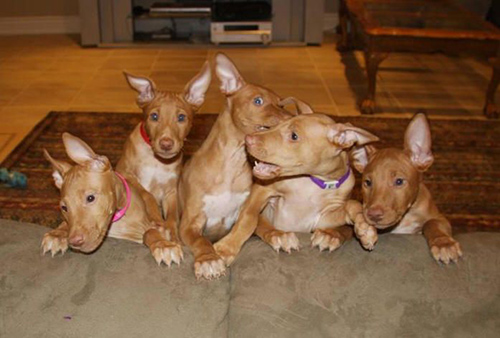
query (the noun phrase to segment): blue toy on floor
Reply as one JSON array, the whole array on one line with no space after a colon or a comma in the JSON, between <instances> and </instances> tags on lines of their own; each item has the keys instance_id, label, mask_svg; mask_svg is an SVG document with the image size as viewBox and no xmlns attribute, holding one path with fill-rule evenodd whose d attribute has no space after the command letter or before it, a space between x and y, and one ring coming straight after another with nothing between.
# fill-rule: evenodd
<instances>
[{"instance_id":1,"label":"blue toy on floor","mask_svg":"<svg viewBox=\"0 0 500 338\"><path fill-rule=\"evenodd\" d=\"M0 183L7 185L8 187L21 189L25 189L27 186L27 178L24 174L17 172L14 171L10 172L5 168L0 168Z\"/></svg>"}]
</instances>

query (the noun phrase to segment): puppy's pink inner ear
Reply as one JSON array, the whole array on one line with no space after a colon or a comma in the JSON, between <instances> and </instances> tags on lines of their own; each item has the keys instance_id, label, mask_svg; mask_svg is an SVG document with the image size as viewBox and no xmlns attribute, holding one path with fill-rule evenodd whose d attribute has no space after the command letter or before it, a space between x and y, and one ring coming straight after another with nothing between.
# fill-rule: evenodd
<instances>
[{"instance_id":1,"label":"puppy's pink inner ear","mask_svg":"<svg viewBox=\"0 0 500 338\"><path fill-rule=\"evenodd\" d=\"M59 189L61 189L64 181L63 175L60 172L56 170L54 170L52 174L52 176L54 180L55 186Z\"/></svg>"},{"instance_id":2,"label":"puppy's pink inner ear","mask_svg":"<svg viewBox=\"0 0 500 338\"><path fill-rule=\"evenodd\" d=\"M363 172L369 161L368 153L366 148L365 146L361 146L359 147L355 147L350 151L349 155L351 162L353 166L358 172L363 173Z\"/></svg>"},{"instance_id":3,"label":"puppy's pink inner ear","mask_svg":"<svg viewBox=\"0 0 500 338\"><path fill-rule=\"evenodd\" d=\"M223 54L218 54L216 57L216 65L215 69L217 76L220 80L221 84L220 88L223 93L228 94L232 94L236 92L242 88L246 84L236 67L228 57Z\"/></svg>"},{"instance_id":4,"label":"puppy's pink inner ear","mask_svg":"<svg viewBox=\"0 0 500 338\"><path fill-rule=\"evenodd\" d=\"M70 164L64 161L60 161L53 158L50 155L46 149L43 150L44 156L51 164L53 168L53 171L52 176L54 180L55 184L58 189L61 189L64 180L64 176L72 167Z\"/></svg>"},{"instance_id":5,"label":"puppy's pink inner ear","mask_svg":"<svg viewBox=\"0 0 500 338\"><path fill-rule=\"evenodd\" d=\"M187 102L194 106L198 108L203 104L205 97L206 91L208 90L211 80L211 71L208 62L205 63L202 69L186 86L184 92L184 96Z\"/></svg>"},{"instance_id":6,"label":"puppy's pink inner ear","mask_svg":"<svg viewBox=\"0 0 500 338\"><path fill-rule=\"evenodd\" d=\"M354 139L352 134L347 132L346 130L342 130L342 126L339 125L335 125L329 129L327 136L329 141L335 145L340 147L343 148L347 148L353 145L356 140Z\"/></svg>"},{"instance_id":7,"label":"puppy's pink inner ear","mask_svg":"<svg viewBox=\"0 0 500 338\"><path fill-rule=\"evenodd\" d=\"M74 161L79 164L83 164L88 161L94 158L95 154L91 148L82 140L68 133L63 133L63 142L67 153L70 158Z\"/></svg>"},{"instance_id":8,"label":"puppy's pink inner ear","mask_svg":"<svg viewBox=\"0 0 500 338\"><path fill-rule=\"evenodd\" d=\"M424 171L428 169L432 164L434 160L433 154L432 153L429 149L425 149L420 146L417 144L412 144L409 149L411 154L410 157L412 162L418 170Z\"/></svg>"},{"instance_id":9,"label":"puppy's pink inner ear","mask_svg":"<svg viewBox=\"0 0 500 338\"><path fill-rule=\"evenodd\" d=\"M405 149L410 152L410 157L412 162L418 170L425 171L432 165L434 158L431 149L431 137L429 125L426 117L422 114L416 114L408 126L405 135Z\"/></svg>"},{"instance_id":10,"label":"puppy's pink inner ear","mask_svg":"<svg viewBox=\"0 0 500 338\"><path fill-rule=\"evenodd\" d=\"M339 133L334 137L334 143L344 148L346 148L350 147L355 143L356 139L356 135L348 131L343 131Z\"/></svg>"},{"instance_id":11,"label":"puppy's pink inner ear","mask_svg":"<svg viewBox=\"0 0 500 338\"><path fill-rule=\"evenodd\" d=\"M111 165L107 157L101 155L97 155L96 157L89 162L88 161L89 168L93 171L99 172L103 172L108 170L111 169Z\"/></svg>"},{"instance_id":12,"label":"puppy's pink inner ear","mask_svg":"<svg viewBox=\"0 0 500 338\"><path fill-rule=\"evenodd\" d=\"M331 142L343 148L349 148L355 144L359 146L364 145L368 143L380 140L374 135L363 129L355 127L348 125L339 124L335 124L330 130L333 136L331 136Z\"/></svg>"},{"instance_id":13,"label":"puppy's pink inner ear","mask_svg":"<svg viewBox=\"0 0 500 338\"><path fill-rule=\"evenodd\" d=\"M128 82L131 87L139 93L137 101L140 106L147 104L153 101L155 96L155 87L154 82L144 77L136 77L129 74L125 74Z\"/></svg>"}]
</instances>

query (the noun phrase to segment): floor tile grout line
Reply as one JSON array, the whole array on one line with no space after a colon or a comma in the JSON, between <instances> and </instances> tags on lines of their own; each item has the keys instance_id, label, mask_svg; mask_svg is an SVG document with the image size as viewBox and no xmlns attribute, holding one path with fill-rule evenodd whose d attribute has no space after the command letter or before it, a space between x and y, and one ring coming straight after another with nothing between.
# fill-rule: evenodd
<instances>
[{"instance_id":1,"label":"floor tile grout line","mask_svg":"<svg viewBox=\"0 0 500 338\"><path fill-rule=\"evenodd\" d=\"M317 75L321 80L323 87L326 91L328 96L329 97L331 102L335 108L336 112L334 115L340 116L341 114L337 103L334 99L332 94L326 83L326 81L323 77L318 68L315 61L314 61L312 57L309 49L306 49L308 56L310 60L313 64L315 71Z\"/></svg>"},{"instance_id":2,"label":"floor tile grout line","mask_svg":"<svg viewBox=\"0 0 500 338\"><path fill-rule=\"evenodd\" d=\"M81 94L88 84L98 75L100 71L100 67L97 67L87 81L85 81L82 85L82 86L78 92L69 103L68 106L68 111L73 105L74 107L74 103L76 100ZM102 67L110 57L111 53L107 53L104 58L104 60L101 66Z\"/></svg>"}]
</instances>

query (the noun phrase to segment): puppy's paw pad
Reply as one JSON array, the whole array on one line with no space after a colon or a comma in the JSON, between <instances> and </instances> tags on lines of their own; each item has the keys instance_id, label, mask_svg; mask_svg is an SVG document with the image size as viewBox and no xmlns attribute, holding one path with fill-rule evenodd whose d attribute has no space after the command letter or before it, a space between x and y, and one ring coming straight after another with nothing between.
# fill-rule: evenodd
<instances>
[{"instance_id":1,"label":"puppy's paw pad","mask_svg":"<svg viewBox=\"0 0 500 338\"><path fill-rule=\"evenodd\" d=\"M198 280L202 278L209 280L216 279L225 275L226 273L226 267L224 261L216 254L207 254L209 255L204 255L196 260L194 267L195 275Z\"/></svg>"},{"instance_id":2,"label":"puppy's paw pad","mask_svg":"<svg viewBox=\"0 0 500 338\"><path fill-rule=\"evenodd\" d=\"M281 250L285 252L290 254L293 250L300 251L300 244L298 239L294 232L285 232L278 230L273 230L268 233L264 236L269 245L270 244L273 249L278 252Z\"/></svg>"},{"instance_id":3,"label":"puppy's paw pad","mask_svg":"<svg viewBox=\"0 0 500 338\"><path fill-rule=\"evenodd\" d=\"M49 232L44 235L41 246L42 250L42 254L44 255L48 252L50 252L53 258L57 253L61 252L62 256L68 249L68 241L67 237L52 234Z\"/></svg>"},{"instance_id":4,"label":"puppy's paw pad","mask_svg":"<svg viewBox=\"0 0 500 338\"><path fill-rule=\"evenodd\" d=\"M432 255L436 261L441 262L445 264L449 264L451 262L458 262L458 260L463 254L460 245L457 241L450 237L444 236L445 237L440 237L434 240L431 246L431 251Z\"/></svg>"},{"instance_id":5,"label":"puppy's paw pad","mask_svg":"<svg viewBox=\"0 0 500 338\"><path fill-rule=\"evenodd\" d=\"M323 231L320 229L316 229L311 237L311 241L312 247L318 247L320 251L326 250L333 251L340 247L342 245L343 241L340 235L336 236L328 232Z\"/></svg>"},{"instance_id":6,"label":"puppy's paw pad","mask_svg":"<svg viewBox=\"0 0 500 338\"><path fill-rule=\"evenodd\" d=\"M150 248L150 249L153 256L158 265L162 265L162 262L169 267L175 262L178 266L184 258L183 255L182 247L177 243L172 242L164 240L153 243Z\"/></svg>"}]
</instances>

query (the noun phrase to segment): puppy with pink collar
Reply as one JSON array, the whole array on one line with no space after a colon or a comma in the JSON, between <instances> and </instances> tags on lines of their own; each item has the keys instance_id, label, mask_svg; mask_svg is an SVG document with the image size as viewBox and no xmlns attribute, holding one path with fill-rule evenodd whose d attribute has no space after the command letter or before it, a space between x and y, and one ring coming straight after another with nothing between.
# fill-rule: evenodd
<instances>
[{"instance_id":1,"label":"puppy with pink collar","mask_svg":"<svg viewBox=\"0 0 500 338\"><path fill-rule=\"evenodd\" d=\"M55 184L61 193L60 205L63 221L56 229L50 231L44 235L41 246L43 254L50 252L53 258L57 253L63 254L70 248L81 253L91 253L98 249L106 237L110 237L129 240L138 243L143 243L144 234L155 225L148 215L145 203L137 187L113 169L107 157L97 154L82 140L68 133L63 133L63 141L67 154L76 164L72 165L68 162L52 158L48 152L44 150L45 157L52 165Z\"/></svg>"}]
</instances>

